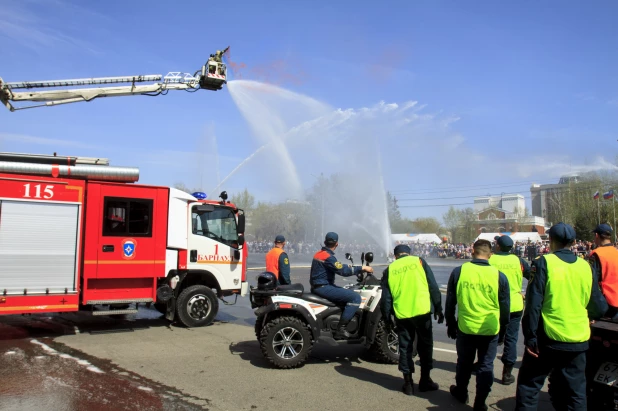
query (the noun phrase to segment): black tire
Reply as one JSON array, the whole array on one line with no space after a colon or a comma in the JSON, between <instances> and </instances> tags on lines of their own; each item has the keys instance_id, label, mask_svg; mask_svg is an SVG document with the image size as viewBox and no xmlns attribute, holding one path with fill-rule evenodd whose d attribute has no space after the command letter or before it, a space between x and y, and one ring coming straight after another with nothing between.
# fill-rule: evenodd
<instances>
[{"instance_id":1,"label":"black tire","mask_svg":"<svg viewBox=\"0 0 618 411\"><path fill-rule=\"evenodd\" d=\"M265 324L260 333L259 340L262 353L269 362L278 368L283 369L295 368L303 365L307 360L313 347L313 343L310 331L307 324L299 318L292 316L280 316ZM284 347L277 353L274 346L285 337L292 338L292 345L286 348ZM289 348L292 348L296 355L286 358L288 353L290 353ZM295 344L294 341L301 342Z\"/></svg>"},{"instance_id":2,"label":"black tire","mask_svg":"<svg viewBox=\"0 0 618 411\"><path fill-rule=\"evenodd\" d=\"M165 315L167 311L167 303L155 303L153 304L155 309L162 314Z\"/></svg>"},{"instance_id":3,"label":"black tire","mask_svg":"<svg viewBox=\"0 0 618 411\"><path fill-rule=\"evenodd\" d=\"M183 324L188 327L200 327L209 325L213 322L218 310L218 301L216 296L210 288L202 285L193 285L183 290L178 297L176 308L178 317Z\"/></svg>"},{"instance_id":4,"label":"black tire","mask_svg":"<svg viewBox=\"0 0 618 411\"><path fill-rule=\"evenodd\" d=\"M384 320L379 321L373 344L369 348L369 353L374 360L381 363L392 364L398 363L399 359L398 337L393 331L388 335ZM396 346L396 352L392 351Z\"/></svg>"}]
</instances>

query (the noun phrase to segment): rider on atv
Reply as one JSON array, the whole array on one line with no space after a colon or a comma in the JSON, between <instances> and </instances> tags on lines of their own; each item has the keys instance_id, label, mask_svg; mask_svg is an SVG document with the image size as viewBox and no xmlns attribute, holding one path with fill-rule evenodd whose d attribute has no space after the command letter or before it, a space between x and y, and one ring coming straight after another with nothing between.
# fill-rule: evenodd
<instances>
[{"instance_id":1,"label":"rider on atv","mask_svg":"<svg viewBox=\"0 0 618 411\"><path fill-rule=\"evenodd\" d=\"M361 295L353 291L339 287L334 284L335 280L335 274L346 277L361 274L362 272L373 273L373 268L369 266L354 266L347 264L343 264L337 260L334 254L335 249L338 247L338 233L330 232L325 235L324 247L314 255L311 267L310 278L311 292L336 304L345 305L338 323L338 329L334 336L335 339L348 339L350 335L347 330L347 326L354 316L361 302Z\"/></svg>"}]
</instances>

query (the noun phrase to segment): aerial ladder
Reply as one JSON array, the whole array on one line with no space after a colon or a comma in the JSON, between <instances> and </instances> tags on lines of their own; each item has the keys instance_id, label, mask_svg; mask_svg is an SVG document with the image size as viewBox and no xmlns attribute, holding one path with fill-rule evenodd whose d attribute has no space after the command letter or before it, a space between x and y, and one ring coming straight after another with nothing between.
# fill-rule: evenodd
<instances>
[{"instance_id":1,"label":"aerial ladder","mask_svg":"<svg viewBox=\"0 0 618 411\"><path fill-rule=\"evenodd\" d=\"M222 89L223 85L227 83L227 67L222 61L222 56L228 51L228 47L222 51L217 50L200 69L193 74L180 72L169 72L166 76L156 75L142 75L119 77L86 78L49 81L5 82L0 77L0 102L12 112L18 110L79 102L84 101L88 102L101 97L140 95L154 96L167 94L168 90L183 90L189 92L195 92L201 89L216 91ZM131 85L48 90L44 91L31 91L32 89L72 87L79 86L99 86L121 83L129 83ZM37 102L43 104L36 104L19 107L13 104L21 102ZM151 84L143 85L139 84L146 82L155 82Z\"/></svg>"}]
</instances>

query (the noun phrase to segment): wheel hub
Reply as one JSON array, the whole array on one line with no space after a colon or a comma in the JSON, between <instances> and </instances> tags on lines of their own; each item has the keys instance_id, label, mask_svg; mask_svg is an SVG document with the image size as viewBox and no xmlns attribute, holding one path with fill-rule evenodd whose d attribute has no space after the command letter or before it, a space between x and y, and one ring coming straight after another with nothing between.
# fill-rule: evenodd
<instances>
[{"instance_id":1,"label":"wheel hub","mask_svg":"<svg viewBox=\"0 0 618 411\"><path fill-rule=\"evenodd\" d=\"M193 319L198 320L202 320L208 316L210 312L211 308L210 304L208 300L205 295L195 295L188 301L187 306L187 312Z\"/></svg>"},{"instance_id":2,"label":"wheel hub","mask_svg":"<svg viewBox=\"0 0 618 411\"><path fill-rule=\"evenodd\" d=\"M299 355L303 348L304 342L302 334L294 327L285 327L280 330L274 335L272 343L273 350L277 356L283 359L292 359Z\"/></svg>"},{"instance_id":3,"label":"wheel hub","mask_svg":"<svg viewBox=\"0 0 618 411\"><path fill-rule=\"evenodd\" d=\"M387 339L387 345L389 350L394 354L399 355L399 351L398 336L394 331L392 331L388 334Z\"/></svg>"}]
</instances>

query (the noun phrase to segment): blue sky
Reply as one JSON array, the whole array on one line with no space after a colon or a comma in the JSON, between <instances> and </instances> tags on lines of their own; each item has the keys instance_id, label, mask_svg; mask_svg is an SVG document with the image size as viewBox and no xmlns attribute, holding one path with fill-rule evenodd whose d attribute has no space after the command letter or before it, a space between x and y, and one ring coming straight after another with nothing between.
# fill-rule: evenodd
<instances>
[{"instance_id":1,"label":"blue sky","mask_svg":"<svg viewBox=\"0 0 618 411\"><path fill-rule=\"evenodd\" d=\"M270 81L323 102L334 108L358 110L384 102L401 105L416 100L420 124L399 134L391 133L381 149L386 187L405 199L519 192L529 197L529 182L553 183L562 173L599 165L602 159L614 165L618 120L618 24L618 3L611 1L584 2L564 1L530 2L456 1L364 2L355 1L267 2L139 1L0 0L0 75L6 82L197 71L213 51L231 45L231 61L244 64L242 78ZM158 97L126 97L0 114L0 150L9 151L109 157L113 165L140 166L142 183L169 185L182 181L191 186L210 187L260 146L226 88L220 91L174 92ZM225 184L229 193L247 187L265 201L285 198L286 187L277 184L277 158L266 155L259 170L241 171ZM442 216L447 207L404 208L407 216ZM401 202L408 205L472 203L472 198ZM321 170L303 167L302 182L308 185ZM471 187L469 191L448 192L454 186Z\"/></svg>"}]
</instances>

